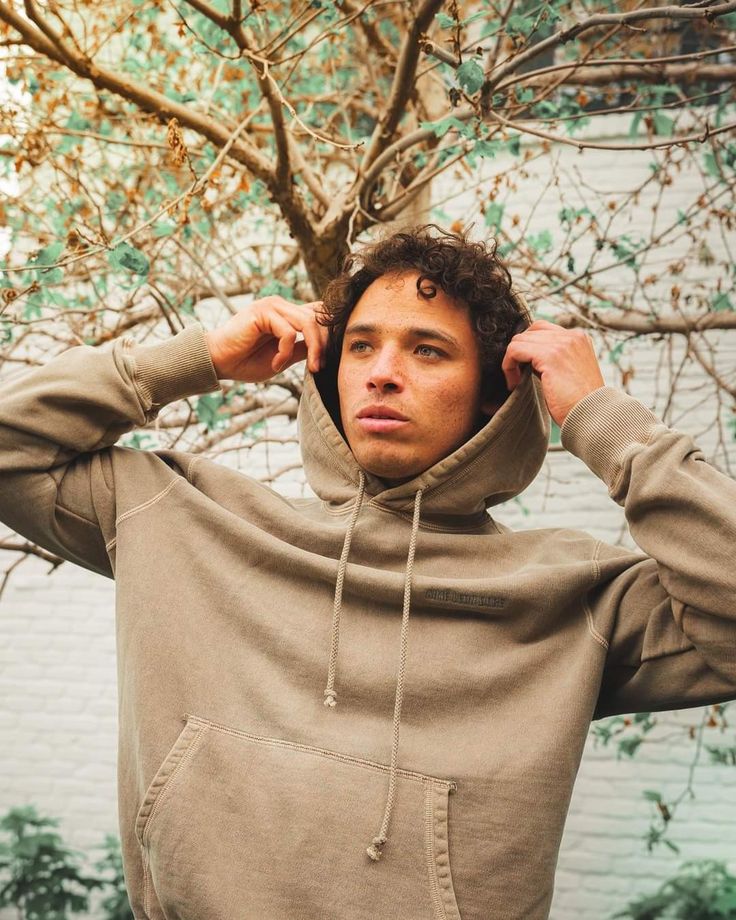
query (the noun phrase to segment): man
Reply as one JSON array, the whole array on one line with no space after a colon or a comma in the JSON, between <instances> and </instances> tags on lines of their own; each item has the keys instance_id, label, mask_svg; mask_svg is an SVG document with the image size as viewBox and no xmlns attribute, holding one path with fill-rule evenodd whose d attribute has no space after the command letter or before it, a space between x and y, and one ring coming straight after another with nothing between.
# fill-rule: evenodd
<instances>
[{"instance_id":1,"label":"man","mask_svg":"<svg viewBox=\"0 0 736 920\"><path fill-rule=\"evenodd\" d=\"M542 920L548 916L560 839L590 720L617 713L696 706L736 698L736 579L731 558L736 526L736 483L707 464L689 436L669 428L636 399L605 385L588 335L528 318L493 251L462 237L417 227L364 249L326 289L322 301L304 306L264 297L208 333L196 322L166 342L146 347L125 336L107 348L79 346L0 388L0 516L20 533L66 558L116 580L119 677L119 811L126 880L136 918L194 920L428 920ZM219 387L219 378L259 381L306 357L308 363L298 417L302 460L316 499L285 499L247 476L196 455L173 450L139 451L113 446L122 433L154 419L163 404ZM582 532L559 528L513 532L486 511L524 490L542 466L549 437L549 412L561 426L562 443L606 482L644 553L604 544Z\"/></svg>"}]
</instances>

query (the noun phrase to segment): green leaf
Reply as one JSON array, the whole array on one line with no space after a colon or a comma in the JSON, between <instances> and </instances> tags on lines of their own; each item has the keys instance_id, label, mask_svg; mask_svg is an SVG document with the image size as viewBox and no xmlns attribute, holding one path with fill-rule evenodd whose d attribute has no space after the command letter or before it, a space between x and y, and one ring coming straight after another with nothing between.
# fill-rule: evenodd
<instances>
[{"instance_id":1,"label":"green leaf","mask_svg":"<svg viewBox=\"0 0 736 920\"><path fill-rule=\"evenodd\" d=\"M120 270L126 270L139 275L145 276L148 274L150 266L147 257L139 250L127 243L127 241L119 244L107 254L108 261L113 268Z\"/></svg>"},{"instance_id":2,"label":"green leaf","mask_svg":"<svg viewBox=\"0 0 736 920\"><path fill-rule=\"evenodd\" d=\"M461 64L456 71L457 80L461 87L469 94L475 94L481 87L484 80L484 74L482 69L475 59L471 59Z\"/></svg>"},{"instance_id":3,"label":"green leaf","mask_svg":"<svg viewBox=\"0 0 736 920\"><path fill-rule=\"evenodd\" d=\"M553 6L549 3L542 3L542 13L541 18L550 25L554 24L556 22L561 21L561 16Z\"/></svg>"},{"instance_id":4,"label":"green leaf","mask_svg":"<svg viewBox=\"0 0 736 920\"><path fill-rule=\"evenodd\" d=\"M674 120L658 111L653 111L653 121L655 134L665 136L673 136Z\"/></svg>"},{"instance_id":5,"label":"green leaf","mask_svg":"<svg viewBox=\"0 0 736 920\"><path fill-rule=\"evenodd\" d=\"M549 230L545 229L539 233L527 236L527 242L531 249L538 254L543 254L549 252L553 247L553 239Z\"/></svg>"},{"instance_id":6,"label":"green leaf","mask_svg":"<svg viewBox=\"0 0 736 920\"><path fill-rule=\"evenodd\" d=\"M287 300L293 301L295 294L293 287L287 285L276 279L272 279L259 289L258 296L260 298L270 295L278 295Z\"/></svg>"},{"instance_id":7,"label":"green leaf","mask_svg":"<svg viewBox=\"0 0 736 920\"><path fill-rule=\"evenodd\" d=\"M509 139L506 144L507 148L512 155L519 155L521 146L521 137L517 134Z\"/></svg>"},{"instance_id":8,"label":"green leaf","mask_svg":"<svg viewBox=\"0 0 736 920\"><path fill-rule=\"evenodd\" d=\"M620 754L625 754L631 758L642 741L642 737L632 737L632 738L621 740L618 745L619 752L617 756L620 757Z\"/></svg>"},{"instance_id":9,"label":"green leaf","mask_svg":"<svg viewBox=\"0 0 736 920\"><path fill-rule=\"evenodd\" d=\"M518 102L523 103L530 102L534 97L534 91L530 88L522 88L518 83L515 87L515 95Z\"/></svg>"},{"instance_id":10,"label":"green leaf","mask_svg":"<svg viewBox=\"0 0 736 920\"><path fill-rule=\"evenodd\" d=\"M186 103L194 101L197 99L197 94L192 92L180 93L172 88L168 88L164 91L166 96L174 101L181 103Z\"/></svg>"},{"instance_id":11,"label":"green leaf","mask_svg":"<svg viewBox=\"0 0 736 920\"><path fill-rule=\"evenodd\" d=\"M505 206L495 202L491 202L486 209L484 218L486 226L491 227L497 232L500 228Z\"/></svg>"},{"instance_id":12,"label":"green leaf","mask_svg":"<svg viewBox=\"0 0 736 920\"><path fill-rule=\"evenodd\" d=\"M662 800L661 795L659 792L651 790L644 790L643 795L647 800L660 803Z\"/></svg>"},{"instance_id":13,"label":"green leaf","mask_svg":"<svg viewBox=\"0 0 736 920\"><path fill-rule=\"evenodd\" d=\"M718 168L717 162L714 156L711 152L707 152L704 156L704 161L707 173L714 178L719 178L721 174Z\"/></svg>"},{"instance_id":14,"label":"green leaf","mask_svg":"<svg viewBox=\"0 0 736 920\"><path fill-rule=\"evenodd\" d=\"M510 36L521 35L528 37L534 29L534 17L530 16L525 16L521 14L513 14L507 19L506 30Z\"/></svg>"},{"instance_id":15,"label":"green leaf","mask_svg":"<svg viewBox=\"0 0 736 920\"><path fill-rule=\"evenodd\" d=\"M471 128L461 120L454 116L449 117L433 122L421 122L420 127L423 129L431 129L436 137L442 138L450 128L456 128L462 136L469 137L474 136Z\"/></svg>"},{"instance_id":16,"label":"green leaf","mask_svg":"<svg viewBox=\"0 0 736 920\"><path fill-rule=\"evenodd\" d=\"M168 220L160 220L155 223L152 228L153 235L155 238L159 238L171 235L176 232L178 226L175 222Z\"/></svg>"},{"instance_id":17,"label":"green leaf","mask_svg":"<svg viewBox=\"0 0 736 920\"><path fill-rule=\"evenodd\" d=\"M209 431L226 426L231 418L228 412L223 413L221 410L225 402L225 394L221 391L204 394L197 399L195 410L199 422L205 425Z\"/></svg>"},{"instance_id":18,"label":"green leaf","mask_svg":"<svg viewBox=\"0 0 736 920\"><path fill-rule=\"evenodd\" d=\"M726 292L721 292L713 295L710 306L713 311L732 311L734 308L729 296Z\"/></svg>"},{"instance_id":19,"label":"green leaf","mask_svg":"<svg viewBox=\"0 0 736 920\"><path fill-rule=\"evenodd\" d=\"M29 270L35 266L48 266L56 262L61 254L65 246L64 242L57 241L41 249L34 258L28 265ZM42 273L50 270L48 269L42 269Z\"/></svg>"},{"instance_id":20,"label":"green leaf","mask_svg":"<svg viewBox=\"0 0 736 920\"><path fill-rule=\"evenodd\" d=\"M548 119L550 118L554 118L561 114L561 106L548 100L543 100L533 105L532 112L535 117Z\"/></svg>"},{"instance_id":21,"label":"green leaf","mask_svg":"<svg viewBox=\"0 0 736 920\"><path fill-rule=\"evenodd\" d=\"M480 138L466 156L471 166L475 166L476 157L493 159L501 148L501 143L497 141L487 141Z\"/></svg>"},{"instance_id":22,"label":"green leaf","mask_svg":"<svg viewBox=\"0 0 736 920\"><path fill-rule=\"evenodd\" d=\"M444 13L438 13L435 17L440 28L445 29L449 29L455 27L458 21Z\"/></svg>"}]
</instances>

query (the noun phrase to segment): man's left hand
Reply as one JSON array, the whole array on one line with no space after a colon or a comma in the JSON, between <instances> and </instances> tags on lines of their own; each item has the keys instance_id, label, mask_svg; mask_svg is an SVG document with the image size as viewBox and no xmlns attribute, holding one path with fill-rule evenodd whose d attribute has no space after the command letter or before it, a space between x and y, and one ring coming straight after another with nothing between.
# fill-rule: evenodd
<instances>
[{"instance_id":1,"label":"man's left hand","mask_svg":"<svg viewBox=\"0 0 736 920\"><path fill-rule=\"evenodd\" d=\"M552 419L561 427L573 406L586 395L594 390L606 385L601 372L590 336L580 329L569 329L542 319L533 322L527 329L513 337L508 346L501 365L509 390L513 390L521 380L520 363L530 362L533 370L541 379L543 394Z\"/></svg>"}]
</instances>

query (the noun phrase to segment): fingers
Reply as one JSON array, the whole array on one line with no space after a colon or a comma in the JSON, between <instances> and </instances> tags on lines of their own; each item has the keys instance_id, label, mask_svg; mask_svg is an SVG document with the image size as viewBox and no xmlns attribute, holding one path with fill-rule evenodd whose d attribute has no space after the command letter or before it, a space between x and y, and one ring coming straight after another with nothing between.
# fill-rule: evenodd
<instances>
[{"instance_id":1,"label":"fingers","mask_svg":"<svg viewBox=\"0 0 736 920\"><path fill-rule=\"evenodd\" d=\"M569 329L545 320L537 320L524 331L513 336L509 342L501 364L509 389L513 389L521 381L522 373L521 365L530 363L533 373L540 377L546 373L573 379L580 376L587 383L599 378L600 372L592 340L587 333L580 329Z\"/></svg>"},{"instance_id":2,"label":"fingers","mask_svg":"<svg viewBox=\"0 0 736 920\"><path fill-rule=\"evenodd\" d=\"M271 362L272 368L275 374L285 368L290 361L293 354L297 331L287 320L277 313L273 312L266 315L265 331L270 332L278 341L278 348Z\"/></svg>"},{"instance_id":3,"label":"fingers","mask_svg":"<svg viewBox=\"0 0 736 920\"><path fill-rule=\"evenodd\" d=\"M522 381L521 365L531 362L533 357L538 355L539 345L548 343L550 334L563 329L560 325L542 319L533 322L524 329L513 336L510 340L501 363L501 368L506 380L510 392Z\"/></svg>"},{"instance_id":4,"label":"fingers","mask_svg":"<svg viewBox=\"0 0 736 920\"><path fill-rule=\"evenodd\" d=\"M301 329L307 349L308 369L314 374L324 366L327 343L328 329L317 322L317 307L323 303L319 301L303 306L303 317Z\"/></svg>"},{"instance_id":5,"label":"fingers","mask_svg":"<svg viewBox=\"0 0 736 920\"><path fill-rule=\"evenodd\" d=\"M317 322L317 314L321 311L322 301L317 301L303 305L295 304L275 295L263 299L259 309L260 319L258 324L262 332L271 334L278 339L278 349L271 362L272 369L277 373L298 362L307 358L309 370L314 374L324 366L328 336L328 329ZM296 341L300 333L304 341Z\"/></svg>"}]
</instances>

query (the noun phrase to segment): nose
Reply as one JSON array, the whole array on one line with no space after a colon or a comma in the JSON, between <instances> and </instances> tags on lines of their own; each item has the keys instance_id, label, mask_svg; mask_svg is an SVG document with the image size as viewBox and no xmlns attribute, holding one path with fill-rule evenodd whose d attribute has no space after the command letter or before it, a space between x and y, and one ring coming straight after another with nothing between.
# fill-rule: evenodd
<instances>
[{"instance_id":1,"label":"nose","mask_svg":"<svg viewBox=\"0 0 736 920\"><path fill-rule=\"evenodd\" d=\"M382 348L377 350L369 366L366 384L369 391L377 391L381 393L390 392L400 392L404 388L403 373L401 364L395 351L390 348Z\"/></svg>"}]
</instances>

